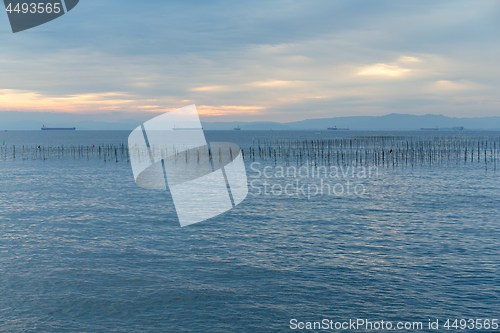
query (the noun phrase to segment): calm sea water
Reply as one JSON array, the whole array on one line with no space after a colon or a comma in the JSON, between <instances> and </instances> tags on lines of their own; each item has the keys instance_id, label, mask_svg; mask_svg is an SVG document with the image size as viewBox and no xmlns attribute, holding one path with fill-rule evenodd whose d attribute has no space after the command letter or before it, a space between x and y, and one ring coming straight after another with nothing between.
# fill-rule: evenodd
<instances>
[{"instance_id":1,"label":"calm sea water","mask_svg":"<svg viewBox=\"0 0 500 333\"><path fill-rule=\"evenodd\" d=\"M426 332L428 320L439 320L441 332L446 319L500 319L500 172L480 164L456 164L407 168L379 168L378 176L359 180L367 191L364 195L317 195L312 197L257 194L255 187L243 203L227 213L199 224L180 228L169 193L140 189L134 182L129 162L80 160L0 160L0 332L290 332L290 319L306 322L326 319L340 322L361 318L373 321L422 321ZM128 132L40 132L0 132L0 145L4 139L7 145L87 145L126 143ZM330 133L271 131L207 131L207 141L230 141L247 148L256 139L300 139L363 135L401 135L401 132ZM445 131L403 133L417 136L456 135ZM276 177L268 181L285 186L290 180ZM247 160L249 182L255 176ZM498 132L464 134L500 136Z\"/></svg>"}]
</instances>

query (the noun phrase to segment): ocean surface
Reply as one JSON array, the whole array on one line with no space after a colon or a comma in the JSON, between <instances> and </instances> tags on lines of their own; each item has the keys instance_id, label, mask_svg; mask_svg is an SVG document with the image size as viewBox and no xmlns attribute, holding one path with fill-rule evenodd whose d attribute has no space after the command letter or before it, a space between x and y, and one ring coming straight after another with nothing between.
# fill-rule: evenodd
<instances>
[{"instance_id":1,"label":"ocean surface","mask_svg":"<svg viewBox=\"0 0 500 333\"><path fill-rule=\"evenodd\" d=\"M370 177L342 169L339 177L301 178L280 177L279 170L293 165L272 160L245 158L250 192L245 201L230 211L204 222L181 228L169 193L142 189L135 184L130 165L126 159L82 158L14 159L10 155L0 158L0 332L293 332L291 321L306 322L363 320L393 322L423 322L422 332L437 332L428 328L428 322L439 320L439 331L447 331L443 326L448 319L500 320L500 172L494 163L459 161L435 165L379 166ZM411 136L417 138L458 135L454 131L414 132L206 131L207 141L235 142L245 151L259 140L312 140L362 136ZM127 143L128 131L69 131L0 132L0 146L5 140L5 147L39 146L116 145ZM299 183L315 190L322 178L336 187L336 193L282 192L287 185ZM500 132L462 132L461 136L500 138ZM270 177L263 179L259 174L267 165ZM496 330L473 327L475 331L500 331ZM363 326L356 331L371 332Z\"/></svg>"}]
</instances>

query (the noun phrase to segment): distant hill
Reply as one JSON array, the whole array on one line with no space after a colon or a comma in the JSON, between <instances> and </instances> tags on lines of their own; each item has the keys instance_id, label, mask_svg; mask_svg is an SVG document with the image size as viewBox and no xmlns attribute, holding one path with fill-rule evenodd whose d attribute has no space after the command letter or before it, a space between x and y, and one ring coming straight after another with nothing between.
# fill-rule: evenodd
<instances>
[{"instance_id":1,"label":"distant hill","mask_svg":"<svg viewBox=\"0 0 500 333\"><path fill-rule=\"evenodd\" d=\"M352 130L418 130L421 128L429 128L450 129L455 126L462 126L466 129L495 130L500 130L500 117L488 117L466 118L447 117L442 115L421 115L423 116L400 114L391 114L382 116L364 116L342 117L315 119L308 119L301 121L284 123L262 122L229 122L231 123L217 122L211 123L207 122L203 124L205 129L229 130L239 126L243 130L293 130L297 129L308 130L325 130L329 127L348 128Z\"/></svg>"},{"instance_id":2,"label":"distant hill","mask_svg":"<svg viewBox=\"0 0 500 333\"><path fill-rule=\"evenodd\" d=\"M430 128L437 127L441 129L450 129L455 126L462 126L467 129L500 129L500 117L466 118L447 117L442 115L421 115L423 116L400 114L388 114L390 115L378 116L342 117L322 119L313 119L292 123L294 128L299 127L312 129L336 126L339 127L348 127L352 129L365 130L413 130L423 128Z\"/></svg>"},{"instance_id":3,"label":"distant hill","mask_svg":"<svg viewBox=\"0 0 500 333\"><path fill-rule=\"evenodd\" d=\"M236 127L247 130L325 130L329 127L348 128L352 130L417 130L421 128L429 128L450 129L455 126L462 126L466 129L473 130L500 130L500 117L485 117L463 118L449 117L441 115L424 115L391 114L382 116L361 116L314 119L308 119L301 121L284 123L270 122L202 122L204 130L232 130ZM65 113L1 111L0 116L0 130L39 130L44 124L48 127L77 127L77 130L132 130L148 119L155 116L155 114L141 114L134 119L122 119L128 114L119 114L85 115Z\"/></svg>"}]
</instances>

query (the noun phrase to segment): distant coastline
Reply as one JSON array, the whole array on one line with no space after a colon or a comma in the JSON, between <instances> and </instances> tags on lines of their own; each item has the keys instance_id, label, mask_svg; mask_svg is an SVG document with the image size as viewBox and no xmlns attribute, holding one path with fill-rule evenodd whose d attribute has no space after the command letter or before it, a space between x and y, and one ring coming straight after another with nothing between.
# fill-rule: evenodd
<instances>
[{"instance_id":1,"label":"distant coastline","mask_svg":"<svg viewBox=\"0 0 500 333\"><path fill-rule=\"evenodd\" d=\"M351 131L362 130L412 130L431 129L460 131L465 130L500 130L500 116L490 117L479 117L463 118L449 117L441 115L411 115L395 113L381 116L367 116L337 117L317 119L307 119L300 121L282 123L267 121L249 121L217 122L203 121L209 118L202 118L202 125L204 130L235 130L239 131L254 130L305 130L326 131L330 128L337 128L337 130L347 129ZM34 112L0 111L0 131L11 130L39 130L44 124L48 128L74 128L80 130L132 130L143 123L145 119L125 119L100 121L101 118L91 115L51 113L47 112L40 113Z\"/></svg>"},{"instance_id":2,"label":"distant coastline","mask_svg":"<svg viewBox=\"0 0 500 333\"><path fill-rule=\"evenodd\" d=\"M43 131L72 131L76 130L76 127L46 127L44 124L41 129Z\"/></svg>"}]
</instances>

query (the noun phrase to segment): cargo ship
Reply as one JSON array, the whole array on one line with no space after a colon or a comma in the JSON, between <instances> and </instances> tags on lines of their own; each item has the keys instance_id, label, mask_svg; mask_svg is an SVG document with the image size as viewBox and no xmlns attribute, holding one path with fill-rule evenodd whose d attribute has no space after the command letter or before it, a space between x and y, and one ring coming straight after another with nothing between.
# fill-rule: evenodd
<instances>
[{"instance_id":1,"label":"cargo ship","mask_svg":"<svg viewBox=\"0 0 500 333\"><path fill-rule=\"evenodd\" d=\"M337 128L335 125L334 127L328 128L326 129L329 130L349 130L349 127L343 128Z\"/></svg>"},{"instance_id":2,"label":"cargo ship","mask_svg":"<svg viewBox=\"0 0 500 333\"><path fill-rule=\"evenodd\" d=\"M239 127L236 127L233 129L238 131L242 129L238 126Z\"/></svg>"},{"instance_id":3,"label":"cargo ship","mask_svg":"<svg viewBox=\"0 0 500 333\"><path fill-rule=\"evenodd\" d=\"M432 130L439 130L439 129L437 126L433 128L421 128L421 130L429 131Z\"/></svg>"},{"instance_id":4,"label":"cargo ship","mask_svg":"<svg viewBox=\"0 0 500 333\"><path fill-rule=\"evenodd\" d=\"M42 130L76 130L76 127L66 128L52 128L46 127L44 124L42 128L40 129Z\"/></svg>"},{"instance_id":5,"label":"cargo ship","mask_svg":"<svg viewBox=\"0 0 500 333\"><path fill-rule=\"evenodd\" d=\"M465 129L464 128L463 126L456 126L452 127L453 130L457 130L461 131Z\"/></svg>"}]
</instances>

